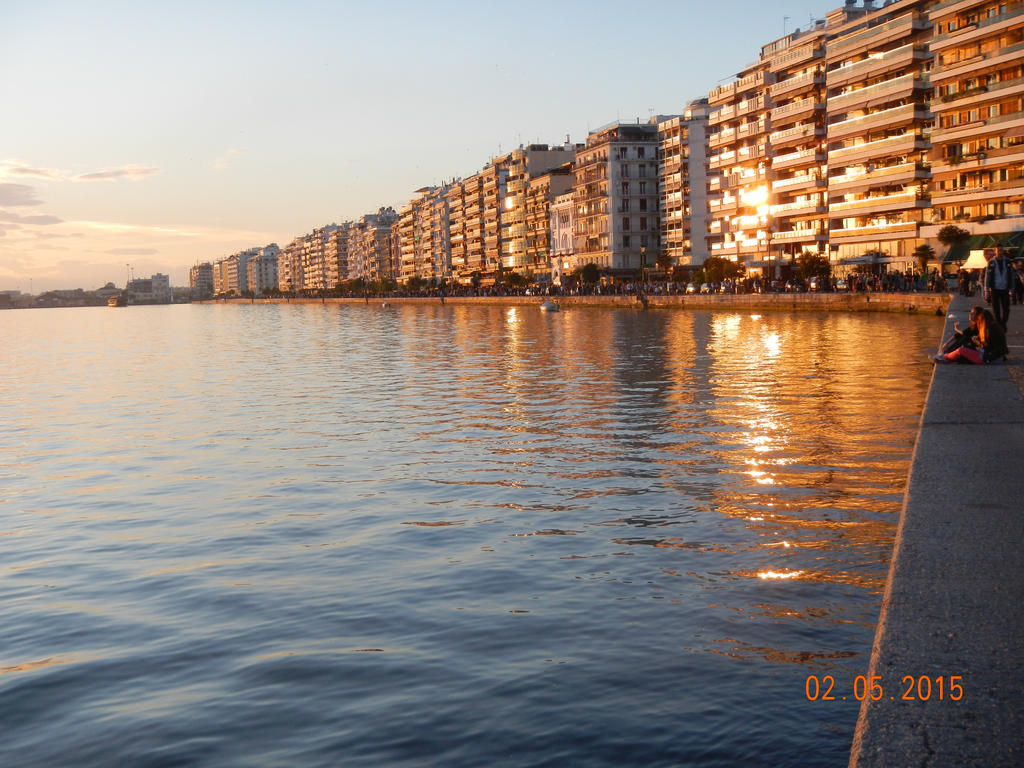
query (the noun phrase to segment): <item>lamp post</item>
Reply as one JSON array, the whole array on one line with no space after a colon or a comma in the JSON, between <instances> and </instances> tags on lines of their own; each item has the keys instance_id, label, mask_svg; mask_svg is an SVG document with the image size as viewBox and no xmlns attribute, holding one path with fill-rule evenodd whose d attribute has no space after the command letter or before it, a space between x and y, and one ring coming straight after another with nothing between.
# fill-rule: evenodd
<instances>
[{"instance_id":1,"label":"lamp post","mask_svg":"<svg viewBox=\"0 0 1024 768\"><path fill-rule=\"evenodd\" d=\"M646 246L641 245L640 251L641 269L641 280L643 285L646 285Z\"/></svg>"}]
</instances>

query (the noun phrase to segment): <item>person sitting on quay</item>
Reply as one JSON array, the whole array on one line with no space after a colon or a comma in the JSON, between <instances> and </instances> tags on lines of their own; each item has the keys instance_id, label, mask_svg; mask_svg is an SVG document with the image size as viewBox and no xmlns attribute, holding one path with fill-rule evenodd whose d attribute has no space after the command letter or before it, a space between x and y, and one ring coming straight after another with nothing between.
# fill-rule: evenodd
<instances>
[{"instance_id":1,"label":"person sitting on quay","mask_svg":"<svg viewBox=\"0 0 1024 768\"><path fill-rule=\"evenodd\" d=\"M930 357L937 363L965 362L975 364L991 363L1006 358L1008 354L1006 335L1003 327L989 310L979 305L971 309L972 324L970 328L976 328L975 336L962 340L962 344L948 352L941 353ZM948 342L944 347L951 346Z\"/></svg>"}]
</instances>

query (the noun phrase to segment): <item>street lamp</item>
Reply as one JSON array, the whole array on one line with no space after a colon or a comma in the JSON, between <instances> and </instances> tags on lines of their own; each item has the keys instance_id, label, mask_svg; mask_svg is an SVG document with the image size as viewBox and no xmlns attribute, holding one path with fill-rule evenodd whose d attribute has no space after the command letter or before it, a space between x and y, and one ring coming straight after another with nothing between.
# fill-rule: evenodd
<instances>
[{"instance_id":1,"label":"street lamp","mask_svg":"<svg viewBox=\"0 0 1024 768\"><path fill-rule=\"evenodd\" d=\"M646 284L646 246L641 245L640 251L641 263L641 278L644 285Z\"/></svg>"}]
</instances>

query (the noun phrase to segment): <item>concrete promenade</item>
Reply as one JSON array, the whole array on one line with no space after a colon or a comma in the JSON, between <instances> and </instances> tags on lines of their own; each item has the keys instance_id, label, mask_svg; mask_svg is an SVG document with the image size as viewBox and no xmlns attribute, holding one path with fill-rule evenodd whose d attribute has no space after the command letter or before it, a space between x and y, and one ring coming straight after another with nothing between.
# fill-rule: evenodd
<instances>
[{"instance_id":1,"label":"concrete promenade","mask_svg":"<svg viewBox=\"0 0 1024 768\"><path fill-rule=\"evenodd\" d=\"M725 294L713 295L664 295L650 294L646 297L648 309L677 308L715 310L731 310L893 312L935 315L944 313L949 300L949 293L808 293ZM226 303L365 303L379 305L384 302L391 304L441 304L440 297L326 298L260 299L228 299ZM566 295L549 297L563 308L590 306L643 309L645 303L633 295ZM444 303L454 305L486 305L521 306L538 305L549 298L544 296L447 296ZM221 300L207 300L199 303L220 303Z\"/></svg>"},{"instance_id":2,"label":"concrete promenade","mask_svg":"<svg viewBox=\"0 0 1024 768\"><path fill-rule=\"evenodd\" d=\"M849 763L855 768L883 766L973 766L988 768L1024 766L1024 469L1024 307L1012 306L1009 327L1010 363L987 365L936 365L921 421L868 675L881 686L882 698L863 702ZM956 296L953 300L943 339L951 333L954 319L966 328L969 306L979 301ZM903 700L908 678L913 678L912 700ZM927 686L919 678L930 677L930 698Z\"/></svg>"}]
</instances>

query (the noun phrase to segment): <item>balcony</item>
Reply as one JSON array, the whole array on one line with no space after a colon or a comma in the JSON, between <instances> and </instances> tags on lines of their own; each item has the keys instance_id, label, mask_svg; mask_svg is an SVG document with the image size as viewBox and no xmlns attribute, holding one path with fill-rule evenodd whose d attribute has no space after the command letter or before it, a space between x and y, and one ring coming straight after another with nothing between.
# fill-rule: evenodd
<instances>
[{"instance_id":1,"label":"balcony","mask_svg":"<svg viewBox=\"0 0 1024 768\"><path fill-rule=\"evenodd\" d=\"M877 158L889 157L895 155L905 155L918 150L928 149L930 143L913 131L828 151L828 163L830 167L839 167Z\"/></svg>"},{"instance_id":2,"label":"balcony","mask_svg":"<svg viewBox=\"0 0 1024 768\"><path fill-rule=\"evenodd\" d=\"M959 173L969 169L999 167L1006 165L1013 165L1024 164L1024 146L1016 146L985 150L956 157L950 157L933 160L931 171L936 179L942 174Z\"/></svg>"},{"instance_id":3,"label":"balcony","mask_svg":"<svg viewBox=\"0 0 1024 768\"><path fill-rule=\"evenodd\" d=\"M806 215L823 214L827 212L828 208L819 200L800 200L787 203L772 205L769 209L770 215L776 218L785 219Z\"/></svg>"},{"instance_id":4,"label":"balcony","mask_svg":"<svg viewBox=\"0 0 1024 768\"><path fill-rule=\"evenodd\" d=\"M772 157L772 169L779 170L804 165L820 165L826 162L827 156L825 152L821 151L816 147L812 147L784 154L777 154Z\"/></svg>"},{"instance_id":5,"label":"balcony","mask_svg":"<svg viewBox=\"0 0 1024 768\"><path fill-rule=\"evenodd\" d=\"M922 89L930 87L930 83L915 73L911 73L863 88L856 89L828 98L828 105L830 112L840 112L877 105L890 101L911 97L915 89Z\"/></svg>"},{"instance_id":6,"label":"balcony","mask_svg":"<svg viewBox=\"0 0 1024 768\"><path fill-rule=\"evenodd\" d=\"M771 119L773 123L782 121L791 122L797 119L811 115L816 110L825 109L825 104L814 97L810 97L781 106L773 107L771 111Z\"/></svg>"},{"instance_id":7,"label":"balcony","mask_svg":"<svg viewBox=\"0 0 1024 768\"><path fill-rule=\"evenodd\" d=\"M732 82L716 88L709 93L709 104L713 105L725 102L733 98L736 92L736 83Z\"/></svg>"},{"instance_id":8,"label":"balcony","mask_svg":"<svg viewBox=\"0 0 1024 768\"><path fill-rule=\"evenodd\" d=\"M964 124L945 128L933 128L931 135L931 139L934 144L960 141L981 135L991 135L997 132L1004 133L1015 128L1019 130L1024 129L1024 113L1018 112L1007 115L1003 115L985 120L979 120Z\"/></svg>"},{"instance_id":9,"label":"balcony","mask_svg":"<svg viewBox=\"0 0 1024 768\"><path fill-rule=\"evenodd\" d=\"M725 106L713 111L709 115L709 125L717 125L725 121L732 119L736 116L736 109L734 104L729 106Z\"/></svg>"},{"instance_id":10,"label":"balcony","mask_svg":"<svg viewBox=\"0 0 1024 768\"><path fill-rule=\"evenodd\" d=\"M758 71L736 81L735 86L735 92L738 94L748 91L755 90L762 90L766 85L770 85L775 81L775 76L764 71Z\"/></svg>"},{"instance_id":11,"label":"balcony","mask_svg":"<svg viewBox=\"0 0 1024 768\"><path fill-rule=\"evenodd\" d=\"M1024 13L1024 9L1019 6L994 16L985 18L949 33L934 36L929 42L931 49L936 52L949 47L978 41L993 36L1019 23Z\"/></svg>"},{"instance_id":12,"label":"balcony","mask_svg":"<svg viewBox=\"0 0 1024 768\"><path fill-rule=\"evenodd\" d=\"M887 195L879 195L851 201L830 202L829 207L830 214L852 211L870 212L878 212L928 207L930 203L927 199L922 197L915 191L908 191Z\"/></svg>"},{"instance_id":13,"label":"balcony","mask_svg":"<svg viewBox=\"0 0 1024 768\"><path fill-rule=\"evenodd\" d=\"M774 99L784 95L805 90L809 90L821 85L825 82L824 72L819 71L814 71L777 82L769 88L769 95Z\"/></svg>"},{"instance_id":14,"label":"balcony","mask_svg":"<svg viewBox=\"0 0 1024 768\"><path fill-rule=\"evenodd\" d=\"M827 184L826 179L822 178L816 173L806 174L783 179L777 179L771 182L772 191L781 190L793 190L805 188L824 188Z\"/></svg>"},{"instance_id":15,"label":"balcony","mask_svg":"<svg viewBox=\"0 0 1024 768\"><path fill-rule=\"evenodd\" d=\"M1020 57L1020 53L1024 48L1024 43L1017 44L979 55L967 57L957 62L944 63L933 70L933 79L957 79L974 74L983 69L995 69L1005 64L1010 64L1017 61Z\"/></svg>"},{"instance_id":16,"label":"balcony","mask_svg":"<svg viewBox=\"0 0 1024 768\"><path fill-rule=\"evenodd\" d=\"M911 162L886 167L870 171L866 171L862 169L835 176L829 178L829 195L849 194L875 187L909 183L919 179L928 179L931 175L927 169L915 163Z\"/></svg>"},{"instance_id":17,"label":"balcony","mask_svg":"<svg viewBox=\"0 0 1024 768\"><path fill-rule=\"evenodd\" d=\"M845 238L884 239L888 237L912 237L917 230L918 222L899 221L842 228L830 228L830 236L832 240Z\"/></svg>"},{"instance_id":18,"label":"balcony","mask_svg":"<svg viewBox=\"0 0 1024 768\"><path fill-rule=\"evenodd\" d=\"M709 136L708 142L709 148L716 148L730 143L736 141L736 130L733 128L727 128Z\"/></svg>"},{"instance_id":19,"label":"balcony","mask_svg":"<svg viewBox=\"0 0 1024 768\"><path fill-rule=\"evenodd\" d=\"M806 228L780 231L772 233L772 238L773 242L781 241L785 242L800 241L823 241L827 239L827 234L822 230L818 228Z\"/></svg>"},{"instance_id":20,"label":"balcony","mask_svg":"<svg viewBox=\"0 0 1024 768\"><path fill-rule=\"evenodd\" d=\"M939 113L950 111L959 111L992 100L999 100L1011 96L1024 94L1024 78L1016 78L1009 80L964 90L958 93L948 94L938 99L933 99L931 104L932 112Z\"/></svg>"},{"instance_id":21,"label":"balcony","mask_svg":"<svg viewBox=\"0 0 1024 768\"><path fill-rule=\"evenodd\" d=\"M735 115L738 117L748 114L765 110L770 104L770 99L763 94L755 98L740 102L735 105Z\"/></svg>"},{"instance_id":22,"label":"balcony","mask_svg":"<svg viewBox=\"0 0 1024 768\"><path fill-rule=\"evenodd\" d=\"M826 56L829 63L839 61L859 49L876 48L893 41L908 37L915 32L930 29L931 22L920 13L912 12L862 31L854 32L830 41L827 48Z\"/></svg>"},{"instance_id":23,"label":"balcony","mask_svg":"<svg viewBox=\"0 0 1024 768\"><path fill-rule=\"evenodd\" d=\"M783 70L824 56L824 50L821 44L810 44L792 48L769 59L769 72L776 73Z\"/></svg>"},{"instance_id":24,"label":"balcony","mask_svg":"<svg viewBox=\"0 0 1024 768\"><path fill-rule=\"evenodd\" d=\"M793 144L798 144L811 139L815 137L824 135L824 131L813 124L804 124L769 134L769 141L773 147L780 147Z\"/></svg>"},{"instance_id":25,"label":"balcony","mask_svg":"<svg viewBox=\"0 0 1024 768\"><path fill-rule=\"evenodd\" d=\"M1020 199L1022 190L1024 190L1024 177L1001 182L994 182L981 185L934 191L932 195L932 205L951 204L972 204L984 201L1004 199L1009 198Z\"/></svg>"},{"instance_id":26,"label":"balcony","mask_svg":"<svg viewBox=\"0 0 1024 768\"><path fill-rule=\"evenodd\" d=\"M827 136L830 141L852 136L863 135L874 129L885 127L894 128L909 123L928 120L931 116L926 107L916 104L907 104L891 108L830 124L827 127Z\"/></svg>"},{"instance_id":27,"label":"balcony","mask_svg":"<svg viewBox=\"0 0 1024 768\"><path fill-rule=\"evenodd\" d=\"M873 54L865 59L829 70L826 76L826 84L829 89L881 76L886 73L903 70L914 63L932 58L931 53L923 47L910 43L880 54Z\"/></svg>"}]
</instances>

